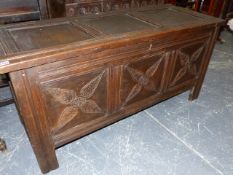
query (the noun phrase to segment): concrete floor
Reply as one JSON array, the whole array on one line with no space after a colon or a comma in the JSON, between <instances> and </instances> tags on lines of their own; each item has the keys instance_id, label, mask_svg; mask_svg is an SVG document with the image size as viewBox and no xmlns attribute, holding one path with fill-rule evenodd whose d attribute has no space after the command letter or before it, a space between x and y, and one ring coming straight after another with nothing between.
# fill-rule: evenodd
<instances>
[{"instance_id":1,"label":"concrete floor","mask_svg":"<svg viewBox=\"0 0 233 175\"><path fill-rule=\"evenodd\" d=\"M233 175L233 36L225 31L222 36L227 42L223 44L217 43L199 99L193 102L188 102L188 92L182 94L152 107L131 117L103 129L90 135L65 146L57 150L57 154L60 168L47 175ZM14 105L10 105L5 107L0 108L0 136L6 140L9 150L5 153L0 153L0 175L37 175L41 174L31 147L22 125L21 125ZM0 95L8 95L4 93Z\"/></svg>"}]
</instances>

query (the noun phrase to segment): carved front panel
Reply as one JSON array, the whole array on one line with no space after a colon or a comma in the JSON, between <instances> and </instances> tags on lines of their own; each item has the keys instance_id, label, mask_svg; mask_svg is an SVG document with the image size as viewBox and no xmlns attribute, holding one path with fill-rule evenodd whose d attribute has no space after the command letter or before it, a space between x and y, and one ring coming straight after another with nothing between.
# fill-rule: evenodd
<instances>
[{"instance_id":1,"label":"carved front panel","mask_svg":"<svg viewBox=\"0 0 233 175\"><path fill-rule=\"evenodd\" d=\"M181 84L193 79L197 78L198 74L199 73L204 52L205 52L206 44L202 42L198 42L194 44L185 45L176 50L175 51L175 60L174 62L172 75L170 80L169 85L171 87Z\"/></svg>"},{"instance_id":2,"label":"carved front panel","mask_svg":"<svg viewBox=\"0 0 233 175\"><path fill-rule=\"evenodd\" d=\"M55 80L50 81L42 84L42 88L44 92L44 100L45 98L47 116L51 127L54 132L57 133L76 126L80 126L84 123L94 120L100 117L104 117L108 111L107 106L107 70L103 70L95 71L87 73L80 75L74 75Z\"/></svg>"},{"instance_id":3,"label":"carved front panel","mask_svg":"<svg viewBox=\"0 0 233 175\"><path fill-rule=\"evenodd\" d=\"M160 94L163 79L164 71L165 67L166 55L165 53L161 53L144 58L142 57L140 60L132 62L128 64L123 66L123 72L120 92L121 106L124 107L134 103L139 102L144 99L151 96L158 94Z\"/></svg>"}]
</instances>

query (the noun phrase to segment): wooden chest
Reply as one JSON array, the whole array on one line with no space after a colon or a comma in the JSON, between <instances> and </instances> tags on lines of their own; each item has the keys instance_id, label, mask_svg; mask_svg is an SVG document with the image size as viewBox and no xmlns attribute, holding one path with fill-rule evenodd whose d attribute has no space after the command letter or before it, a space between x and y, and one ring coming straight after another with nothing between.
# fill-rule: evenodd
<instances>
[{"instance_id":1,"label":"wooden chest","mask_svg":"<svg viewBox=\"0 0 233 175\"><path fill-rule=\"evenodd\" d=\"M45 173L58 167L55 149L65 144L126 117L161 101L169 98L187 90L191 91L190 100L197 99L213 49L218 30L223 21L181 8L170 6L160 6L136 9L72 18L59 19L4 26L0 28L0 73L9 73L19 112L35 153L42 172Z\"/></svg>"}]
</instances>

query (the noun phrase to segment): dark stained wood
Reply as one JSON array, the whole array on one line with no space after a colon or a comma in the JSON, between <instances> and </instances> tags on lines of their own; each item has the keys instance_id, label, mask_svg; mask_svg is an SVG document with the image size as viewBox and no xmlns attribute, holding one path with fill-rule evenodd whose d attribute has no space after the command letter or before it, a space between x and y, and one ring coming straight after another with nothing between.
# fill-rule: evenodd
<instances>
[{"instance_id":1,"label":"dark stained wood","mask_svg":"<svg viewBox=\"0 0 233 175\"><path fill-rule=\"evenodd\" d=\"M14 103L14 99L12 98L8 98L6 99L0 99L0 107L8 105Z\"/></svg>"},{"instance_id":2,"label":"dark stained wood","mask_svg":"<svg viewBox=\"0 0 233 175\"><path fill-rule=\"evenodd\" d=\"M157 0L48 0L47 3L47 7L49 16L53 18L68 16L70 17L73 16L77 16L89 14L94 14L103 12L112 11L123 9L126 9L138 7L142 7L150 5L155 5L167 3L172 3L175 1Z\"/></svg>"},{"instance_id":3,"label":"dark stained wood","mask_svg":"<svg viewBox=\"0 0 233 175\"><path fill-rule=\"evenodd\" d=\"M49 0L37 0L38 2L40 13L40 18L43 19L48 19L49 17L48 1Z\"/></svg>"},{"instance_id":4,"label":"dark stained wood","mask_svg":"<svg viewBox=\"0 0 233 175\"><path fill-rule=\"evenodd\" d=\"M65 0L47 0L47 8L49 11L49 17L52 18L64 17L65 15Z\"/></svg>"},{"instance_id":5,"label":"dark stained wood","mask_svg":"<svg viewBox=\"0 0 233 175\"><path fill-rule=\"evenodd\" d=\"M0 75L0 91L1 89L1 88L8 87L9 86L9 82L8 77ZM14 102L14 99L11 97L12 98L0 99L0 107L11 104Z\"/></svg>"},{"instance_id":6,"label":"dark stained wood","mask_svg":"<svg viewBox=\"0 0 233 175\"><path fill-rule=\"evenodd\" d=\"M38 20L40 16L39 8L38 7L37 0L1 0L0 3L0 25L3 24L20 22L32 20ZM13 103L15 101L11 98L6 98L8 99L0 99L0 107L6 105ZM2 75L0 75L0 88L3 87L9 86L8 81L9 80L2 80ZM2 55L5 53L4 52L1 47L2 47L0 43L0 55Z\"/></svg>"},{"instance_id":7,"label":"dark stained wood","mask_svg":"<svg viewBox=\"0 0 233 175\"><path fill-rule=\"evenodd\" d=\"M201 71L199 76L198 81L196 81L195 85L191 91L189 98L189 100L193 100L198 98L204 79L208 66L208 65L210 61L210 59L212 55L216 39L217 39L219 32L220 28L215 28L215 30L213 32L212 39L211 37L209 42L210 42L208 50L207 50L205 59L202 64Z\"/></svg>"},{"instance_id":8,"label":"dark stained wood","mask_svg":"<svg viewBox=\"0 0 233 175\"><path fill-rule=\"evenodd\" d=\"M10 76L14 91L17 102L19 106L20 113L29 138L38 161L40 167L42 172L45 173L58 167L58 164L55 153L55 147L52 141L51 134L49 133L49 129L47 121L43 116L43 111L39 109L40 107L36 104L37 102L33 100L37 94L36 89L29 93L30 89L34 87L30 87L30 77L26 77L25 71L17 71L11 73ZM33 74L30 76L33 76L34 72L30 72Z\"/></svg>"},{"instance_id":9,"label":"dark stained wood","mask_svg":"<svg viewBox=\"0 0 233 175\"><path fill-rule=\"evenodd\" d=\"M34 20L38 20L40 17L40 13L37 0L1 0L0 3L0 24L12 23L25 21Z\"/></svg>"},{"instance_id":10,"label":"dark stained wood","mask_svg":"<svg viewBox=\"0 0 233 175\"><path fill-rule=\"evenodd\" d=\"M33 20L38 20L39 18L39 12L38 10L34 10L30 8L12 8L10 9L0 9L0 24L4 24L8 23L19 22Z\"/></svg>"},{"instance_id":11,"label":"dark stained wood","mask_svg":"<svg viewBox=\"0 0 233 175\"><path fill-rule=\"evenodd\" d=\"M228 14L233 13L233 0L226 0L226 1L223 11L222 17L223 19L227 18Z\"/></svg>"},{"instance_id":12,"label":"dark stained wood","mask_svg":"<svg viewBox=\"0 0 233 175\"><path fill-rule=\"evenodd\" d=\"M3 152L7 150L7 148L6 144L4 140L0 138L0 151Z\"/></svg>"},{"instance_id":13,"label":"dark stained wood","mask_svg":"<svg viewBox=\"0 0 233 175\"><path fill-rule=\"evenodd\" d=\"M219 17L221 14L224 4L225 4L229 3L227 1L229 0L204 0L202 3L201 0L196 0L195 6L195 10L198 11L199 11L203 13L217 17Z\"/></svg>"},{"instance_id":14,"label":"dark stained wood","mask_svg":"<svg viewBox=\"0 0 233 175\"><path fill-rule=\"evenodd\" d=\"M4 26L0 28L0 52L2 56L0 60L0 73L9 73L18 108L42 172L46 173L58 167L55 149L74 140L122 119L148 107L190 89L190 101L197 98L201 88L212 52L219 28L225 21L184 9L167 5L169 6L147 7L115 11L93 15L94 14L72 18L58 19Z\"/></svg>"},{"instance_id":15,"label":"dark stained wood","mask_svg":"<svg viewBox=\"0 0 233 175\"><path fill-rule=\"evenodd\" d=\"M6 78L7 77L2 77L4 76L0 77L0 88L3 87L4 87L8 86L8 82Z\"/></svg>"}]
</instances>

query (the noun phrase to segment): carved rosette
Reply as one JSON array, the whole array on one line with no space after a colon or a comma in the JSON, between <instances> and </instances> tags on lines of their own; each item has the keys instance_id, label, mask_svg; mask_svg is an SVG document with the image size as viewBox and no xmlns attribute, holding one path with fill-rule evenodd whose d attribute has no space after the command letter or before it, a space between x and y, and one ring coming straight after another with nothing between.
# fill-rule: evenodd
<instances>
[{"instance_id":1,"label":"carved rosette","mask_svg":"<svg viewBox=\"0 0 233 175\"><path fill-rule=\"evenodd\" d=\"M72 120L77 117L81 117L80 113L94 114L99 113L103 113L103 111L95 101L91 99L95 92L105 72L104 70L102 73L101 73L96 77L92 79L81 88L80 91L78 90L58 88L51 87L47 88L47 92L53 97L53 100L65 106L64 110L63 110L58 118L54 128L55 131L60 129L62 128L66 125Z\"/></svg>"},{"instance_id":2,"label":"carved rosette","mask_svg":"<svg viewBox=\"0 0 233 175\"><path fill-rule=\"evenodd\" d=\"M131 86L130 90L125 90L127 89L123 90L129 92L122 95L123 96L127 95L123 102L123 106L127 105L131 101L136 98L136 97L141 95L146 97L147 96L142 94L147 94L147 93L151 94L151 92L155 94L159 92L161 83L160 81L162 77L163 76L159 74L161 67L163 67L163 62L165 58L165 54L161 55L156 61L151 62L151 60L148 61L149 67L144 71L139 70L135 68L134 64L130 65L126 65L124 69L125 70L125 74L129 74L130 76L130 80L125 80L125 82L128 81L133 81L133 85ZM147 60L145 60L144 63L147 64Z\"/></svg>"},{"instance_id":3,"label":"carved rosette","mask_svg":"<svg viewBox=\"0 0 233 175\"><path fill-rule=\"evenodd\" d=\"M200 47L191 54L189 54L185 53L182 49L177 50L177 61L176 65L178 65L179 63L180 67L178 71L177 71L170 85L173 86L178 82L187 76L189 76L196 77L198 74L198 68L200 65L200 63L198 61L204 49L204 45L201 45Z\"/></svg>"}]
</instances>

